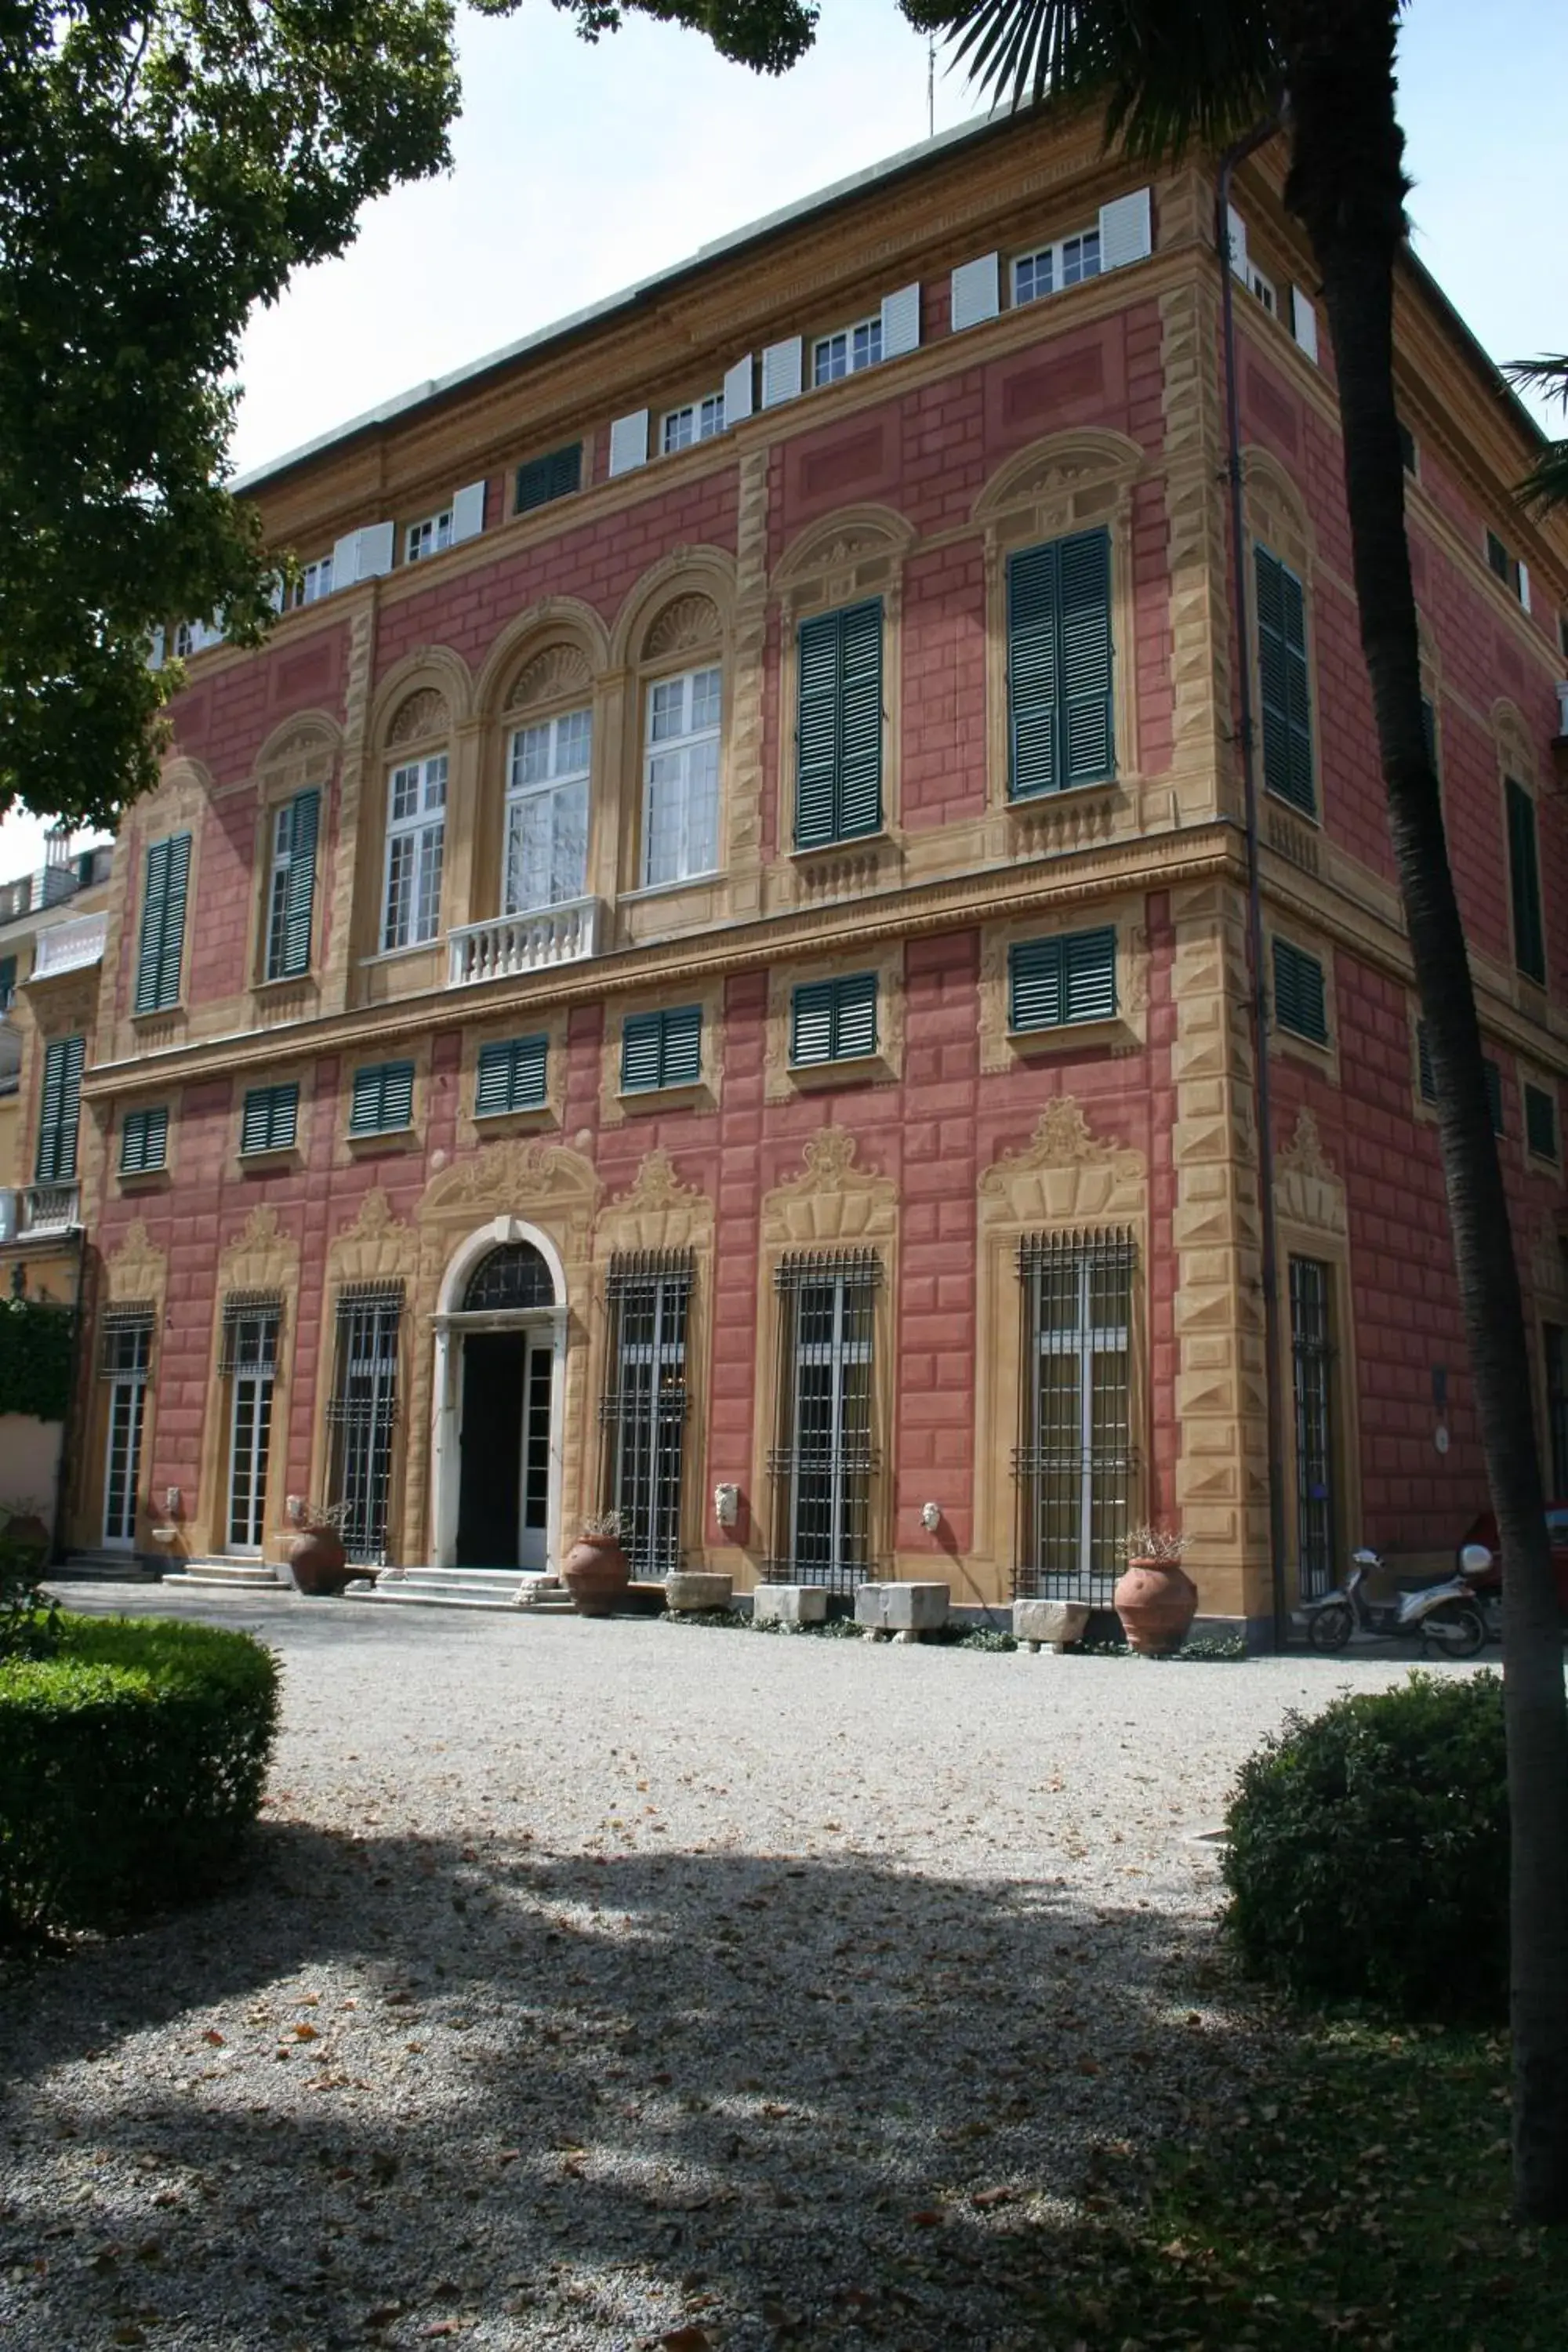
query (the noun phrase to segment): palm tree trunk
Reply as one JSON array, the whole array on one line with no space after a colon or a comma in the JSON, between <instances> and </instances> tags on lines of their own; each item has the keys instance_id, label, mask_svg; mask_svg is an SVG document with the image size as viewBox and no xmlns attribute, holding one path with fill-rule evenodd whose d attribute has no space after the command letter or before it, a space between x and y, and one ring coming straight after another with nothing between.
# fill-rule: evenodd
<instances>
[{"instance_id":1,"label":"palm tree trunk","mask_svg":"<svg viewBox=\"0 0 1568 2352\"><path fill-rule=\"evenodd\" d=\"M1487 1094L1476 1005L1447 856L1437 785L1424 740L1416 617L1404 519L1404 477L1393 393L1393 273L1403 234L1403 141L1394 112L1395 10L1389 0L1286 0L1282 8L1293 152L1286 201L1306 226L1319 264L1336 356L1355 582L1394 845L1417 986L1436 1076L1443 1164L1473 1384L1503 1556L1505 1700L1511 1829L1511 1979L1514 2186L1519 2218L1536 2222L1568 2221L1568 1710L1564 1702L1563 1627L1545 1526L1521 1295Z\"/></svg>"}]
</instances>

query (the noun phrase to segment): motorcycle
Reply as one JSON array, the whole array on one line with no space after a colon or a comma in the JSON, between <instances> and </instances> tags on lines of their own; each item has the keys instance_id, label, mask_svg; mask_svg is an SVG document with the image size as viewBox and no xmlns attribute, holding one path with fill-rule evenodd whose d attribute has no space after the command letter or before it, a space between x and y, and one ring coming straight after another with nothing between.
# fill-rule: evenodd
<instances>
[{"instance_id":1,"label":"motorcycle","mask_svg":"<svg viewBox=\"0 0 1568 2352\"><path fill-rule=\"evenodd\" d=\"M1357 1549L1343 1586L1304 1605L1309 1643L1317 1651L1331 1653L1344 1649L1355 1631L1387 1639L1418 1633L1425 1643L1442 1656L1458 1660L1474 1657L1488 1640L1488 1620L1475 1587L1492 1569L1491 1554L1484 1545L1464 1545L1456 1571L1433 1582L1400 1591L1390 1601L1370 1601L1363 1590L1369 1573L1384 1565L1378 1554L1369 1549Z\"/></svg>"}]
</instances>

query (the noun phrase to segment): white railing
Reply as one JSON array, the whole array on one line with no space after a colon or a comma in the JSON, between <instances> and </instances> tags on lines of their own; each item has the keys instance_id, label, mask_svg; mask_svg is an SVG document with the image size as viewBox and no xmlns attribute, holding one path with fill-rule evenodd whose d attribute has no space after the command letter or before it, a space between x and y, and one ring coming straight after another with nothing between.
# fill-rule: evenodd
<instances>
[{"instance_id":1,"label":"white railing","mask_svg":"<svg viewBox=\"0 0 1568 2352\"><path fill-rule=\"evenodd\" d=\"M464 986L503 977L514 976L592 957L597 950L603 908L597 898L585 898L551 907L464 926L450 932L448 986Z\"/></svg>"},{"instance_id":2,"label":"white railing","mask_svg":"<svg viewBox=\"0 0 1568 2352\"><path fill-rule=\"evenodd\" d=\"M39 1238L68 1233L79 1224L79 1189L76 1183L37 1184L21 1190L19 1232L21 1238Z\"/></svg>"},{"instance_id":3,"label":"white railing","mask_svg":"<svg viewBox=\"0 0 1568 2352\"><path fill-rule=\"evenodd\" d=\"M90 965L103 959L107 930L107 915L100 913L53 925L40 930L36 936L33 977L45 977Z\"/></svg>"}]
</instances>

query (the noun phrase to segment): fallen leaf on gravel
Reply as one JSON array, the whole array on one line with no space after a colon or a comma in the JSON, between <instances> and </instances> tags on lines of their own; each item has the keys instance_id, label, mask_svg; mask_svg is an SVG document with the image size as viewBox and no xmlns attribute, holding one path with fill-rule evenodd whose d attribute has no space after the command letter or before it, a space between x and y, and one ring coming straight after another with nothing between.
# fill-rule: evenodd
<instances>
[{"instance_id":1,"label":"fallen leaf on gravel","mask_svg":"<svg viewBox=\"0 0 1568 2352\"><path fill-rule=\"evenodd\" d=\"M911 2225L920 2228L931 2228L942 2226L947 2219L945 2212L940 2209L926 2209L915 2212L910 2216Z\"/></svg>"},{"instance_id":2,"label":"fallen leaf on gravel","mask_svg":"<svg viewBox=\"0 0 1568 2352\"><path fill-rule=\"evenodd\" d=\"M221 2032L209 2029L203 2032L202 2039L205 2042L214 2046L225 2046L225 2038Z\"/></svg>"},{"instance_id":3,"label":"fallen leaf on gravel","mask_svg":"<svg viewBox=\"0 0 1568 2352\"><path fill-rule=\"evenodd\" d=\"M1010 2188L1004 2186L972 2193L971 2203L979 2210L991 2210L1013 2200L1016 2192Z\"/></svg>"},{"instance_id":4,"label":"fallen leaf on gravel","mask_svg":"<svg viewBox=\"0 0 1568 2352\"><path fill-rule=\"evenodd\" d=\"M713 2340L709 2332L700 2326L688 2326L667 2332L658 2339L663 2352L710 2352Z\"/></svg>"},{"instance_id":5,"label":"fallen leaf on gravel","mask_svg":"<svg viewBox=\"0 0 1568 2352\"><path fill-rule=\"evenodd\" d=\"M293 2028L295 2040L303 2042L308 2042L320 2038L318 2029L308 2022L301 2021Z\"/></svg>"},{"instance_id":6,"label":"fallen leaf on gravel","mask_svg":"<svg viewBox=\"0 0 1568 2352\"><path fill-rule=\"evenodd\" d=\"M421 2339L441 2338L456 2335L458 2331L458 2323L451 2319L444 2319L428 2324L419 2331Z\"/></svg>"}]
</instances>

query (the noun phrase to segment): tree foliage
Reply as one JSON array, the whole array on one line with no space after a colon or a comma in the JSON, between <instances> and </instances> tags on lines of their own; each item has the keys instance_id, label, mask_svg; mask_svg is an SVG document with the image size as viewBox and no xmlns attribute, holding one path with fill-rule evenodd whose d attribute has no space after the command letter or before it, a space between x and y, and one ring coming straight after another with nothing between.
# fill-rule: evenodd
<instances>
[{"instance_id":1,"label":"tree foliage","mask_svg":"<svg viewBox=\"0 0 1568 2352\"><path fill-rule=\"evenodd\" d=\"M1522 502L1548 510L1568 506L1568 436L1551 442L1518 490ZM1568 353L1510 364L1504 372L1520 389L1536 392L1568 413Z\"/></svg>"}]
</instances>

